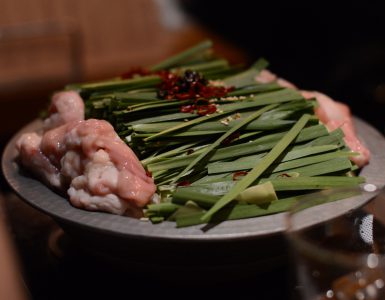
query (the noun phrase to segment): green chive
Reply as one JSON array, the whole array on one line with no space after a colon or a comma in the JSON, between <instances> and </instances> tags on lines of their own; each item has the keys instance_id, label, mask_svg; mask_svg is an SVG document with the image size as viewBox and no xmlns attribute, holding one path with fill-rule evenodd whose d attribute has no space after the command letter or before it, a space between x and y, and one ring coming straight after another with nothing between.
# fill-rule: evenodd
<instances>
[{"instance_id":1,"label":"green chive","mask_svg":"<svg viewBox=\"0 0 385 300\"><path fill-rule=\"evenodd\" d=\"M206 40L180 53L168 58L161 62L155 65L150 68L151 71L157 71L171 68L187 60L187 59L196 55L203 52L212 47L212 43L210 40Z\"/></svg>"},{"instance_id":2,"label":"green chive","mask_svg":"<svg viewBox=\"0 0 385 300\"><path fill-rule=\"evenodd\" d=\"M265 112L270 110L277 106L273 104L265 107L257 111L241 122L235 126L233 127L224 134L208 147L189 164L179 175L175 177L172 183L176 182L195 166L196 164L202 160L208 155L216 148L234 133L244 126L251 122L252 121L257 118Z\"/></svg>"},{"instance_id":3,"label":"green chive","mask_svg":"<svg viewBox=\"0 0 385 300\"><path fill-rule=\"evenodd\" d=\"M304 201L307 199L317 199L317 201L308 201L312 205L318 205L343 199L361 194L361 190L358 188L343 188L339 189L322 190L322 191L300 196L296 196L271 202L269 206L249 205L235 205L232 207L225 208L212 217L212 222L221 222L227 220L231 220L248 218L274 214L289 210L293 205L299 201ZM179 228L207 223L201 218L206 214L202 212L203 213L195 213L188 215L180 216L182 217L176 219L177 227Z\"/></svg>"},{"instance_id":4,"label":"green chive","mask_svg":"<svg viewBox=\"0 0 385 300\"><path fill-rule=\"evenodd\" d=\"M297 136L304 127L310 118L310 115L305 114L298 121L292 128L273 148L262 160L260 164L255 167L242 179L225 195L207 212L202 217L202 221L207 221L218 211L229 203L240 193L244 190L258 178L281 154L290 144Z\"/></svg>"},{"instance_id":5,"label":"green chive","mask_svg":"<svg viewBox=\"0 0 385 300\"><path fill-rule=\"evenodd\" d=\"M306 177L283 177L271 179L263 179L259 182L263 183L266 182L271 182L274 187L276 191L302 190L325 189L340 187L356 186L366 181L363 177L354 177L332 176L326 176Z\"/></svg>"}]
</instances>

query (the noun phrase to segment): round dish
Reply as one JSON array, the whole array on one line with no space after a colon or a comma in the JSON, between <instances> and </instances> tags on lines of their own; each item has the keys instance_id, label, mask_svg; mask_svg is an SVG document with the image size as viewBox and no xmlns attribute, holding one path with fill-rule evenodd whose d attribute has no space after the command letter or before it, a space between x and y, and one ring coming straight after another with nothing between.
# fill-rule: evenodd
<instances>
[{"instance_id":1,"label":"round dish","mask_svg":"<svg viewBox=\"0 0 385 300\"><path fill-rule=\"evenodd\" d=\"M33 177L23 172L15 162L15 142L21 133L39 130L42 121L34 121L17 133L8 144L2 157L2 167L6 179L15 192L29 204L52 217L74 241L79 246L89 254L117 267L136 272L158 276L169 276L175 280L194 280L225 281L237 274L237 278L252 276L283 264L287 261L287 245L283 234L285 229L285 213L242 220L227 221L210 228L201 225L177 229L174 222L165 222L155 225L135 219L106 213L85 211L71 206L65 197L56 193ZM362 169L361 175L366 177L368 183L376 184L378 192L385 184L385 139L378 131L359 119L354 119L358 133L372 152L371 163ZM313 223L322 222L344 214L363 205L376 195L373 193L366 193L362 195L314 207L315 212Z\"/></svg>"},{"instance_id":2,"label":"round dish","mask_svg":"<svg viewBox=\"0 0 385 300\"><path fill-rule=\"evenodd\" d=\"M25 127L18 133L13 138L8 144L3 155L2 164L3 171L6 179L15 192L29 204L51 216L66 227L74 226L80 228L103 232L114 235L141 238L184 240L198 240L249 239L283 232L285 228L284 213L248 219L223 222L207 230L201 225L177 229L174 222L165 222L155 225L135 219L101 212L91 212L75 208L62 196L54 192L34 178L22 173L14 160L16 154L15 147L15 142L21 133L38 130L41 125L40 121L36 120ZM380 133L362 120L355 119L355 124L359 135L372 153L370 164L364 167L361 172L362 176L366 177L368 183L375 184L379 189L384 186L385 178L385 139ZM318 206L316 217L319 222L341 215L366 203L375 194L366 194L339 201Z\"/></svg>"}]
</instances>

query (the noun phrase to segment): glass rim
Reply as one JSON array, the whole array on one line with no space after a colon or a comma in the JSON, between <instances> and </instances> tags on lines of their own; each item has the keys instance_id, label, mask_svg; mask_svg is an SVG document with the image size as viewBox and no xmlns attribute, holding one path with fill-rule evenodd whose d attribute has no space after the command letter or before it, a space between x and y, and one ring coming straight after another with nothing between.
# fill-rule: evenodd
<instances>
[{"instance_id":1,"label":"glass rim","mask_svg":"<svg viewBox=\"0 0 385 300\"><path fill-rule=\"evenodd\" d=\"M311 208L319 204L319 200L314 200L314 193L311 197L305 197L292 205L285 216L285 237L296 251L318 260L324 263L333 264L356 269L364 267L372 269L380 267L385 268L385 254L380 254L372 252L362 253L356 253L329 249L323 246L317 245L313 243L309 240L303 237L300 231L322 223L315 223L308 226L301 226L297 228L293 222L294 216L300 212ZM318 192L321 197L335 192L343 192L358 191L361 193L371 193L374 191L369 191L362 187L358 188L336 188ZM377 194L376 192L367 203L373 200ZM315 205L309 205L309 202L315 202ZM323 222L328 222L331 220L327 220Z\"/></svg>"}]
</instances>

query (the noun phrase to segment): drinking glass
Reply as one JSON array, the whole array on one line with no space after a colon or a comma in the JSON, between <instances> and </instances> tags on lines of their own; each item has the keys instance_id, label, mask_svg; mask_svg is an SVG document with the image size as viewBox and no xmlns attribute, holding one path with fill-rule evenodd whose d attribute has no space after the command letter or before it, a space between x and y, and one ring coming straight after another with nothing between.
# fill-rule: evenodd
<instances>
[{"instance_id":1,"label":"drinking glass","mask_svg":"<svg viewBox=\"0 0 385 300\"><path fill-rule=\"evenodd\" d=\"M287 227L286 234L290 246L293 269L297 279L297 290L302 300L371 300L385 299L385 197L383 191L378 196L373 198L364 206L337 216L333 216L333 206L322 205L317 207L321 200L316 197L306 197L293 206L287 215ZM324 222L315 221L316 215L320 213L324 214ZM325 215L329 212L332 217L328 219ZM318 193L322 199L326 197L322 193ZM368 192L362 189L363 194ZM335 191L328 191L327 194Z\"/></svg>"}]
</instances>

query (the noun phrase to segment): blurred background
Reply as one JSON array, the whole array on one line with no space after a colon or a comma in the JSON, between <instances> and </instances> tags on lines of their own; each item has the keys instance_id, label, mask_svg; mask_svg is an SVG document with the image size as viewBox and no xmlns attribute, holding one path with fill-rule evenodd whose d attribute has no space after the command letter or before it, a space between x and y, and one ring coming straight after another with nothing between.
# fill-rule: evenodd
<instances>
[{"instance_id":1,"label":"blurred background","mask_svg":"<svg viewBox=\"0 0 385 300\"><path fill-rule=\"evenodd\" d=\"M316 89L350 105L355 113L382 131L385 127L383 115L385 98L385 40L384 27L385 1L373 1L366 3L355 1L337 1L339 3L294 1L269 1L253 2L241 0L230 2L195 0L115 0L107 2L102 0L0 0L0 121L0 140L2 145L20 127L37 116L38 112L46 105L52 92L70 82L99 79L120 74L132 66L152 64L205 38L214 39L216 51L235 63L250 63L262 56L269 60L271 70L304 89Z\"/></svg>"},{"instance_id":2,"label":"blurred background","mask_svg":"<svg viewBox=\"0 0 385 300\"><path fill-rule=\"evenodd\" d=\"M212 38L217 44L218 51L222 54L238 61L244 60L243 50L227 42L222 38L189 21L178 7L178 1L160 0L115 0L106 2L102 0L0 0L0 99L1 103L0 118L0 138L3 143L20 127L36 117L40 109L44 108L52 92L71 82L87 80L95 80L118 75L126 71L132 66L144 66L155 63L174 53L183 49L207 37Z\"/></svg>"},{"instance_id":3,"label":"blurred background","mask_svg":"<svg viewBox=\"0 0 385 300\"><path fill-rule=\"evenodd\" d=\"M383 133L385 128L385 32L385 1L379 1L290 1L264 1L144 0L0 0L0 153L10 137L25 124L37 117L40 111L46 107L52 93L70 82L97 80L121 74L131 67L151 65L206 38L213 39L216 52L235 63L250 64L261 56L270 61L270 69L281 77L288 79L302 89L319 90L342 102L349 104L354 114L365 120ZM8 197L6 206L24 266L29 265L26 269L27 285L42 299L51 299L47 293L60 286L54 282L69 273L76 264L64 264L65 272L52 266L52 260L47 261L47 240L53 223L50 219L26 206L15 197ZM0 178L0 193L8 191L5 182ZM34 220L28 227L22 225L25 219ZM46 281L53 286L46 291ZM40 274L42 280L33 275Z\"/></svg>"},{"instance_id":4,"label":"blurred background","mask_svg":"<svg viewBox=\"0 0 385 300\"><path fill-rule=\"evenodd\" d=\"M270 68L282 77L287 79L302 89L318 90L329 95L336 100L350 104L354 114L364 119L383 132L385 127L384 115L385 109L385 32L385 1L327 1L250 1L240 0L223 4L217 1L191 0L182 0L183 7L199 24L203 25L245 51L248 59L254 60L262 55L271 62Z\"/></svg>"}]
</instances>

